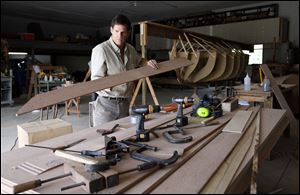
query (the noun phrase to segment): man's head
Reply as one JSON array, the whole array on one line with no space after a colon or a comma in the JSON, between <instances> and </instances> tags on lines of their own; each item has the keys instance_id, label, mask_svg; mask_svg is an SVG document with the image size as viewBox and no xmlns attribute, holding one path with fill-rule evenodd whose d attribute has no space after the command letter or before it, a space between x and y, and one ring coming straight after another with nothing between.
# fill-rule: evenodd
<instances>
[{"instance_id":1,"label":"man's head","mask_svg":"<svg viewBox=\"0 0 300 195\"><path fill-rule=\"evenodd\" d=\"M119 46L119 48L123 48L125 45L126 41L130 34L131 27L131 23L127 17L123 15L117 15L112 19L111 26L110 30L112 35L112 38L115 44Z\"/></svg>"}]
</instances>

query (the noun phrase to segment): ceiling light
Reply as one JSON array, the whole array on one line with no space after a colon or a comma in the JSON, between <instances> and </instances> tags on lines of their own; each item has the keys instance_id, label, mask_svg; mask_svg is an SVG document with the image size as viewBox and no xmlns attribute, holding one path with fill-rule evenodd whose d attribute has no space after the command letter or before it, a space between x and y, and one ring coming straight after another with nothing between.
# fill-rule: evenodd
<instances>
[{"instance_id":1,"label":"ceiling light","mask_svg":"<svg viewBox=\"0 0 300 195\"><path fill-rule=\"evenodd\" d=\"M7 54L12 55L27 55L29 53L23 52L10 52Z\"/></svg>"}]
</instances>

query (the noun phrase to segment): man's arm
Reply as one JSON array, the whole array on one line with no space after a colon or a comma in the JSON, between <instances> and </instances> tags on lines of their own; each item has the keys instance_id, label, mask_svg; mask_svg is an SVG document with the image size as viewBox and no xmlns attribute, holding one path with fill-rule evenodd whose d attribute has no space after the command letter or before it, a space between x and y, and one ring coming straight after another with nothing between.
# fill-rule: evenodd
<instances>
[{"instance_id":1,"label":"man's arm","mask_svg":"<svg viewBox=\"0 0 300 195\"><path fill-rule=\"evenodd\" d=\"M85 77L83 81L83 82L87 82L86 81L91 75L91 68L89 68L88 72L87 72Z\"/></svg>"},{"instance_id":2,"label":"man's arm","mask_svg":"<svg viewBox=\"0 0 300 195\"><path fill-rule=\"evenodd\" d=\"M93 49L91 59L91 80L95 80L103 77L106 76L107 72L107 68L105 62L105 57L103 48L99 47L97 47Z\"/></svg>"},{"instance_id":3,"label":"man's arm","mask_svg":"<svg viewBox=\"0 0 300 195\"><path fill-rule=\"evenodd\" d=\"M156 60L152 59L150 60L144 59L146 58L141 58L139 65L139 67L146 66L146 65L151 67L155 69L158 69L159 68L157 63Z\"/></svg>"}]
</instances>

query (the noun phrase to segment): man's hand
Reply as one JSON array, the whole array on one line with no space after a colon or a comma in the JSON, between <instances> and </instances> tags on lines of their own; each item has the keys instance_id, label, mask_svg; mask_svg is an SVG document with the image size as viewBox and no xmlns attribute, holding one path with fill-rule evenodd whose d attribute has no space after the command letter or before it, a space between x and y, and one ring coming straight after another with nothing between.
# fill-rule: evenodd
<instances>
[{"instance_id":1,"label":"man's hand","mask_svg":"<svg viewBox=\"0 0 300 195\"><path fill-rule=\"evenodd\" d=\"M158 62L157 64L156 60L149 60L148 62L147 60L147 65L155 69L156 69L160 68L158 66Z\"/></svg>"}]
</instances>

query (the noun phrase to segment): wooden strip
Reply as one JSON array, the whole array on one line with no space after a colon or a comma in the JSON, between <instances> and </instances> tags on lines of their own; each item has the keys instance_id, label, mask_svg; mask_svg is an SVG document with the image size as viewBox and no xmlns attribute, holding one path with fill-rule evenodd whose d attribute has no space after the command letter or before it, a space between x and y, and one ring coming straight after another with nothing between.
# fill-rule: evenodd
<instances>
[{"instance_id":1,"label":"wooden strip","mask_svg":"<svg viewBox=\"0 0 300 195\"><path fill-rule=\"evenodd\" d=\"M238 133L242 133L245 128L245 126L251 115L252 111L238 111L229 123L224 127L223 132L229 132Z\"/></svg>"},{"instance_id":2,"label":"wooden strip","mask_svg":"<svg viewBox=\"0 0 300 195\"><path fill-rule=\"evenodd\" d=\"M80 83L67 87L47 92L48 93L39 94L29 100L17 113L17 115L23 114L34 110L42 108L62 102L71 99L92 93L93 92L97 91L114 86L131 81L158 74L183 67L193 64L189 60L183 59L177 59L173 60L158 63L159 69L154 69L148 66L141 67L136 69L124 72L119 74L113 75L99 79L82 83Z\"/></svg>"},{"instance_id":3,"label":"wooden strip","mask_svg":"<svg viewBox=\"0 0 300 195\"><path fill-rule=\"evenodd\" d=\"M199 193L216 194L224 194L228 186L231 182L242 161L243 161L253 141L256 125L255 123L252 123L250 127L246 130L242 137L239 141L237 145L233 150L229 157L225 160L214 175L203 188L199 192Z\"/></svg>"},{"instance_id":4,"label":"wooden strip","mask_svg":"<svg viewBox=\"0 0 300 195\"><path fill-rule=\"evenodd\" d=\"M259 160L258 150L260 143L260 122L261 114L259 111L258 116L256 121L256 125L255 142L255 147L253 159L252 168L251 182L250 189L250 193L253 194L257 194L257 179Z\"/></svg>"},{"instance_id":5,"label":"wooden strip","mask_svg":"<svg viewBox=\"0 0 300 195\"><path fill-rule=\"evenodd\" d=\"M181 193L197 193L206 183L209 178L210 178L231 152L234 147L235 147L241 136L241 134L223 132L220 134L205 147L196 154L187 162L183 166L179 168L170 176L165 180L153 191L150 193L170 194L175 192L180 194ZM257 108L255 108L251 117L249 121L246 126L248 128L251 124L254 117L257 112ZM184 177L184 183L189 183L194 185L177 185L178 181Z\"/></svg>"},{"instance_id":6,"label":"wooden strip","mask_svg":"<svg viewBox=\"0 0 300 195\"><path fill-rule=\"evenodd\" d=\"M291 124L291 133L298 138L299 138L299 120L296 120L296 119L281 91L278 86L276 81L267 65L268 64L264 64L261 66L264 73L269 79L274 93L281 107L282 108L287 110L287 114Z\"/></svg>"},{"instance_id":7,"label":"wooden strip","mask_svg":"<svg viewBox=\"0 0 300 195\"><path fill-rule=\"evenodd\" d=\"M130 103L129 107L130 109L133 105L138 94L140 88L143 80L141 79L139 79L138 83L135 90L132 98Z\"/></svg>"},{"instance_id":8,"label":"wooden strip","mask_svg":"<svg viewBox=\"0 0 300 195\"><path fill-rule=\"evenodd\" d=\"M184 35L186 39L190 46L190 47L192 50L196 58L197 56L197 55L189 39L186 34L185 32Z\"/></svg>"},{"instance_id":9,"label":"wooden strip","mask_svg":"<svg viewBox=\"0 0 300 195\"><path fill-rule=\"evenodd\" d=\"M154 101L155 105L159 105L159 103L156 96L153 88L150 80L149 77L146 77L146 81L149 89Z\"/></svg>"},{"instance_id":10,"label":"wooden strip","mask_svg":"<svg viewBox=\"0 0 300 195\"><path fill-rule=\"evenodd\" d=\"M246 44L234 41L222 39L217 37L210 36L199 33L194 32L186 30L184 30L170 26L160 24L152 22L147 21L142 23L146 23L148 27L148 35L150 36L154 36L163 37L171 39L177 39L179 34L180 35L183 36L184 31L185 32L188 34L192 34L196 36L201 37L204 39L211 41L218 41L222 40L226 41L230 43L234 43L239 45L239 46L245 50L248 50L253 51L253 45Z\"/></svg>"}]
</instances>

